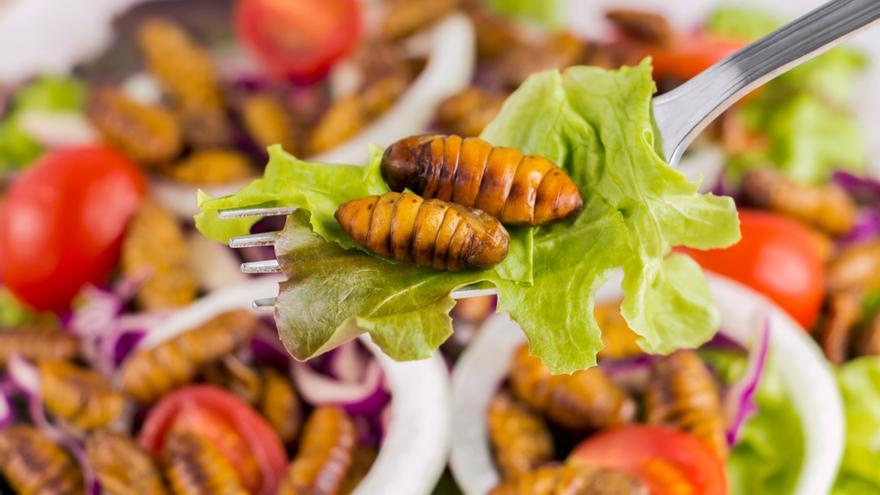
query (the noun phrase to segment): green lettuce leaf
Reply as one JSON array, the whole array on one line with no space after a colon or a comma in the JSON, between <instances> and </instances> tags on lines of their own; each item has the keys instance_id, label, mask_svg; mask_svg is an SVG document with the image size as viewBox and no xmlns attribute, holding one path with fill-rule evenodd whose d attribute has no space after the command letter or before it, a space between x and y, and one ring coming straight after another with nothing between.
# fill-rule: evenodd
<instances>
[{"instance_id":1,"label":"green lettuce leaf","mask_svg":"<svg viewBox=\"0 0 880 495\"><path fill-rule=\"evenodd\" d=\"M348 199L385 192L378 170L378 149L367 168L306 164L274 147L266 176L232 197L213 199L201 194L197 227L210 237L220 240L247 232L249 223L218 221L217 209L256 204L292 204L310 212L310 216L292 216L275 250L289 281L282 285L276 312L282 339L296 358L307 359L367 331L392 358L415 359L426 356L451 334L449 291L477 283L497 286L501 310L509 312L527 334L532 350L555 372L569 372L594 365L602 339L593 315L592 293L618 268L624 269L624 314L646 350L658 353L701 344L718 329L718 316L701 271L688 257L667 255L675 245L710 248L727 246L739 240L738 221L731 199L697 194L697 185L666 165L656 151L650 113L653 86L650 64L613 71L584 67L572 68L562 74L553 70L533 76L512 96L483 136L495 145L507 145L548 158L565 167L582 189L586 207L576 218L538 228L511 229L512 246L507 258L491 271L448 273L385 260L356 249L331 219L337 206Z\"/></svg>"},{"instance_id":2,"label":"green lettuce leaf","mask_svg":"<svg viewBox=\"0 0 880 495\"><path fill-rule=\"evenodd\" d=\"M782 24L781 20L764 10L756 7L736 5L721 5L710 13L705 24L706 31L722 37L747 40L757 39L773 31Z\"/></svg>"},{"instance_id":3,"label":"green lettuce leaf","mask_svg":"<svg viewBox=\"0 0 880 495\"><path fill-rule=\"evenodd\" d=\"M849 362L838 369L838 381L844 403L846 426L845 450L838 477L833 491L834 495L862 495L880 493L880 429L880 357L865 357Z\"/></svg>"},{"instance_id":4,"label":"green lettuce leaf","mask_svg":"<svg viewBox=\"0 0 880 495\"><path fill-rule=\"evenodd\" d=\"M561 0L543 0L539 1L531 0L490 0L489 5L490 9L498 13L537 24L546 27L552 28L557 27L561 24L562 18L562 10L563 4Z\"/></svg>"}]
</instances>

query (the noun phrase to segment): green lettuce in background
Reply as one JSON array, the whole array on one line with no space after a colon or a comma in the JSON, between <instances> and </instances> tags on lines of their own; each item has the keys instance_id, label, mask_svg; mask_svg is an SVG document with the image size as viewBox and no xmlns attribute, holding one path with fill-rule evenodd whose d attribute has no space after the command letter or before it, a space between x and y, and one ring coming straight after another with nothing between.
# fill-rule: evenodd
<instances>
[{"instance_id":1,"label":"green lettuce in background","mask_svg":"<svg viewBox=\"0 0 880 495\"><path fill-rule=\"evenodd\" d=\"M214 199L202 193L196 225L207 236L220 241L248 232L251 223L219 221L217 210L255 204L296 206L310 213L291 216L275 250L289 281L282 284L276 314L282 340L295 357L306 360L365 331L394 359L426 358L451 332L452 289L475 284L491 284L498 288L500 310L510 313L528 336L531 351L555 372L569 372L595 365L596 354L603 344L593 313L593 294L615 269L623 268L625 297L622 311L646 351L660 353L704 343L718 329L719 317L701 270L689 257L668 254L673 246L684 245L699 248L725 247L740 239L734 203L729 198L697 194L698 185L665 163L656 151L650 112L654 86L648 61L639 66L612 71L583 67L534 74L510 99L482 137L496 145L513 146L525 152L546 157L566 168L583 192L585 207L575 218L541 227L511 229L511 249L506 260L490 271L449 273L380 258L357 249L332 218L339 203L387 190L380 176L378 150L366 168L305 163L273 146L266 176L232 196Z\"/></svg>"},{"instance_id":2,"label":"green lettuce in background","mask_svg":"<svg viewBox=\"0 0 880 495\"><path fill-rule=\"evenodd\" d=\"M846 435L844 455L836 483L833 491L833 495L863 495L880 493L880 357L864 357L852 361L840 367L837 376L844 403L846 426Z\"/></svg>"},{"instance_id":3,"label":"green lettuce in background","mask_svg":"<svg viewBox=\"0 0 880 495\"><path fill-rule=\"evenodd\" d=\"M865 137L854 115L845 109L850 102L854 84L867 65L866 56L843 46L832 50L768 83L757 95L738 108L747 129L765 136L768 141L767 147L732 156L729 170L734 176L751 167L774 164L795 180L814 183L826 181L835 169L845 169L856 172L863 171L866 165ZM760 9L737 6L724 6L714 11L707 20L706 30L716 35L750 41L766 34L784 24L781 20Z\"/></svg>"},{"instance_id":4,"label":"green lettuce in background","mask_svg":"<svg viewBox=\"0 0 880 495\"><path fill-rule=\"evenodd\" d=\"M563 4L563 0L490 0L488 3L490 9L498 13L521 20L529 21L542 26L550 28L558 27L562 23L563 17L562 12Z\"/></svg>"}]
</instances>

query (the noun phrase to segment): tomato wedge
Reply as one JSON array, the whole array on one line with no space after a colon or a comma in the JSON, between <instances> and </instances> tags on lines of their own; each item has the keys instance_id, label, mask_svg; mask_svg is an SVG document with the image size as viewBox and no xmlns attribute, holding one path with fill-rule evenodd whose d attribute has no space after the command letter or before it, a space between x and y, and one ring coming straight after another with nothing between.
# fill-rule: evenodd
<instances>
[{"instance_id":1,"label":"tomato wedge","mask_svg":"<svg viewBox=\"0 0 880 495\"><path fill-rule=\"evenodd\" d=\"M361 30L361 18L360 5L357 0L240 0L235 13L235 25L239 37L253 54L260 60L271 75L294 82L305 84L313 82L326 75L334 63L349 52L359 37Z\"/></svg>"},{"instance_id":2,"label":"tomato wedge","mask_svg":"<svg viewBox=\"0 0 880 495\"><path fill-rule=\"evenodd\" d=\"M187 431L206 439L220 451L235 468L243 485L253 494L273 495L284 473L287 463L284 447L278 436L260 415L234 395L218 387L205 385L195 385L180 389L166 396L149 411L138 438L140 445L155 456L160 456L168 431Z\"/></svg>"},{"instance_id":3,"label":"tomato wedge","mask_svg":"<svg viewBox=\"0 0 880 495\"><path fill-rule=\"evenodd\" d=\"M697 33L679 38L667 46L652 46L646 54L652 56L655 78L670 77L685 80L689 79L746 45L744 41L732 39L714 37L704 33Z\"/></svg>"},{"instance_id":4,"label":"tomato wedge","mask_svg":"<svg viewBox=\"0 0 880 495\"><path fill-rule=\"evenodd\" d=\"M651 495L676 495L681 494L704 495L727 495L728 488L725 468L721 460L706 446L694 437L675 429L664 427L634 425L606 431L589 438L576 447L569 458L570 462L580 463L623 470L637 476L649 487Z\"/></svg>"},{"instance_id":5,"label":"tomato wedge","mask_svg":"<svg viewBox=\"0 0 880 495\"><path fill-rule=\"evenodd\" d=\"M825 267L814 234L799 222L775 213L752 210L739 210L742 238L738 244L725 249L703 251L692 249L681 249L706 269L728 277L761 292L785 310L808 330L815 323L820 311L825 289Z\"/></svg>"},{"instance_id":6,"label":"tomato wedge","mask_svg":"<svg viewBox=\"0 0 880 495\"><path fill-rule=\"evenodd\" d=\"M123 236L129 220L142 203L147 189L145 178L135 164L113 149L102 146L87 146L53 151L47 154L19 177L11 186L0 211L0 279L23 302L39 310L65 310L84 284L103 282L116 265Z\"/></svg>"}]
</instances>

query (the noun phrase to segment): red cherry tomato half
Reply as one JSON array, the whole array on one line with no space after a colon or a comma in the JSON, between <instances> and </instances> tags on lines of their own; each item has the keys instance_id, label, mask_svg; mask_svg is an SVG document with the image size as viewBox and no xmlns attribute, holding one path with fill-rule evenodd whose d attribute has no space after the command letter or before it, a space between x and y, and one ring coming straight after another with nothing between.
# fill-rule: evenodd
<instances>
[{"instance_id":1,"label":"red cherry tomato half","mask_svg":"<svg viewBox=\"0 0 880 495\"><path fill-rule=\"evenodd\" d=\"M160 456L168 431L186 431L200 436L216 447L219 451L235 468L243 485L253 494L274 495L286 468L287 462L284 447L278 436L260 415L233 394L215 386L197 385L180 389L166 396L149 411L138 438L140 445L155 456Z\"/></svg>"},{"instance_id":2,"label":"red cherry tomato half","mask_svg":"<svg viewBox=\"0 0 880 495\"><path fill-rule=\"evenodd\" d=\"M65 149L49 153L19 177L10 188L0 214L0 279L22 301L39 310L64 310L84 284L103 282L116 265L123 236L129 220L142 203L147 188L145 179L137 167L121 154L107 147L96 146Z\"/></svg>"},{"instance_id":3,"label":"red cherry tomato half","mask_svg":"<svg viewBox=\"0 0 880 495\"><path fill-rule=\"evenodd\" d=\"M817 319L822 302L825 284L825 268L814 234L806 227L796 221L778 214L760 211L740 210L739 217L741 225L742 239L738 244L725 249L703 251L691 249L683 250L706 269L728 277L761 292L779 305L806 328L810 329Z\"/></svg>"},{"instance_id":4,"label":"red cherry tomato half","mask_svg":"<svg viewBox=\"0 0 880 495\"><path fill-rule=\"evenodd\" d=\"M685 36L676 40L668 46L651 47L646 54L652 56L655 78L670 77L686 80L691 78L748 44L740 40L721 38L702 33Z\"/></svg>"},{"instance_id":5,"label":"red cherry tomato half","mask_svg":"<svg viewBox=\"0 0 880 495\"><path fill-rule=\"evenodd\" d=\"M240 0L235 13L237 35L272 75L299 83L311 83L326 75L334 63L347 54L359 37L361 29L361 17L360 6L357 0Z\"/></svg>"},{"instance_id":6,"label":"red cherry tomato half","mask_svg":"<svg viewBox=\"0 0 880 495\"><path fill-rule=\"evenodd\" d=\"M694 437L672 428L651 426L633 425L603 432L589 438L576 447L569 458L570 462L623 470L637 476L649 487L651 495L672 495L682 493L690 493L704 495L726 495L728 491L726 472L723 462L705 445Z\"/></svg>"}]
</instances>

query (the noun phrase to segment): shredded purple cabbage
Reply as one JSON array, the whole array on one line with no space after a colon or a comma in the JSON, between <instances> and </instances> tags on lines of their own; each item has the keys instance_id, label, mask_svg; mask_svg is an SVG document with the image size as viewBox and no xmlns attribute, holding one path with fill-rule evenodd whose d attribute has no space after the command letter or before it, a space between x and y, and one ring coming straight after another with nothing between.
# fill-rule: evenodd
<instances>
[{"instance_id":1,"label":"shredded purple cabbage","mask_svg":"<svg viewBox=\"0 0 880 495\"><path fill-rule=\"evenodd\" d=\"M852 229L838 240L839 245L843 247L871 240L880 237L880 210L872 209L864 209L858 213L855 224Z\"/></svg>"},{"instance_id":2,"label":"shredded purple cabbage","mask_svg":"<svg viewBox=\"0 0 880 495\"><path fill-rule=\"evenodd\" d=\"M840 186L858 202L864 204L876 207L880 206L880 181L869 177L859 176L845 171L840 170L833 172L832 181Z\"/></svg>"},{"instance_id":3,"label":"shredded purple cabbage","mask_svg":"<svg viewBox=\"0 0 880 495\"><path fill-rule=\"evenodd\" d=\"M769 351L770 324L769 317L765 316L762 320L762 328L760 332L759 341L750 350L746 372L741 379L729 388L724 399L728 422L726 437L729 445L735 445L739 438L743 425L757 410L755 398L759 384L765 370Z\"/></svg>"}]
</instances>

